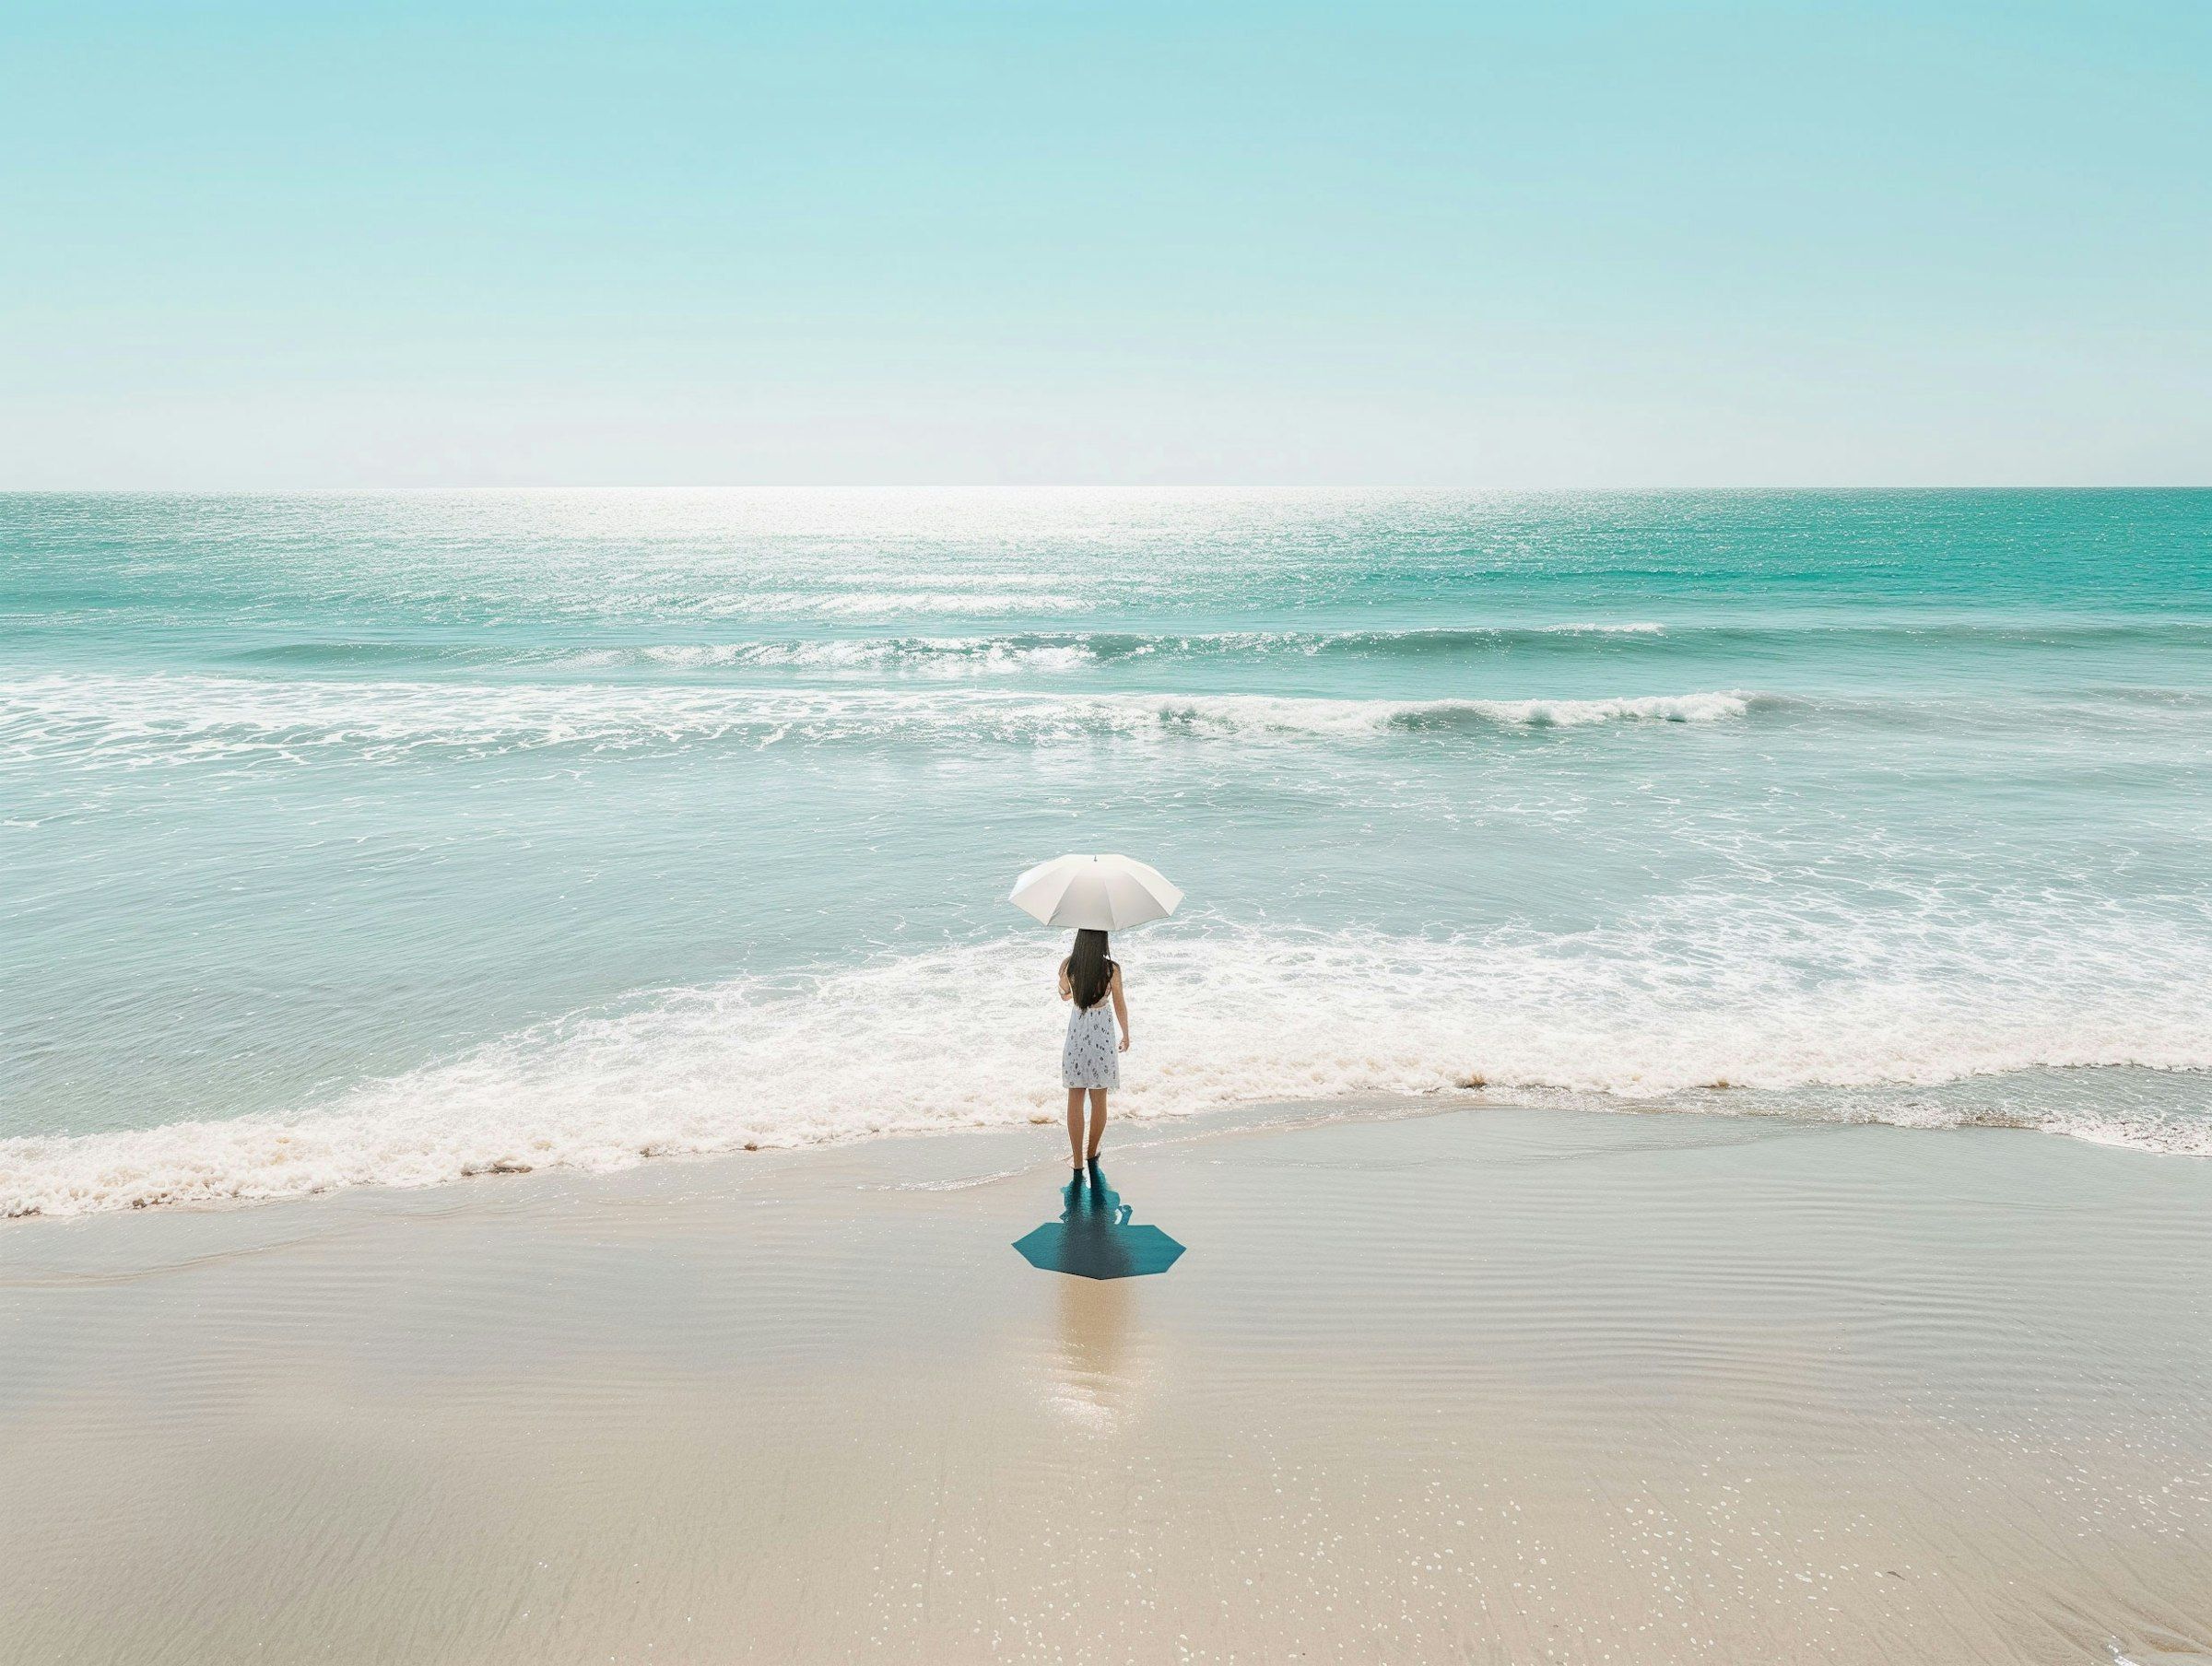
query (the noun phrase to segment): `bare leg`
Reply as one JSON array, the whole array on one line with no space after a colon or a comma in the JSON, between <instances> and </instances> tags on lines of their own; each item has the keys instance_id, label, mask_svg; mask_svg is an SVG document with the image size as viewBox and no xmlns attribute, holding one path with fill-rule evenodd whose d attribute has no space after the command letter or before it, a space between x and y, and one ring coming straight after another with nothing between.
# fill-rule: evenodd
<instances>
[{"instance_id":1,"label":"bare leg","mask_svg":"<svg viewBox=\"0 0 2212 1666\"><path fill-rule=\"evenodd\" d=\"M1100 1087L1089 1090L1091 1114L1090 1136L1088 1147L1088 1157L1091 1160L1098 1158L1104 1127L1107 1120L1107 1090ZM1074 1113L1071 1109L1071 1127L1074 1123Z\"/></svg>"},{"instance_id":2,"label":"bare leg","mask_svg":"<svg viewBox=\"0 0 2212 1666\"><path fill-rule=\"evenodd\" d=\"M1085 1090L1077 1086L1067 1089L1066 1110L1066 1122L1071 1152L1071 1166L1080 1174L1084 1162L1084 1122L1083 1109Z\"/></svg>"}]
</instances>

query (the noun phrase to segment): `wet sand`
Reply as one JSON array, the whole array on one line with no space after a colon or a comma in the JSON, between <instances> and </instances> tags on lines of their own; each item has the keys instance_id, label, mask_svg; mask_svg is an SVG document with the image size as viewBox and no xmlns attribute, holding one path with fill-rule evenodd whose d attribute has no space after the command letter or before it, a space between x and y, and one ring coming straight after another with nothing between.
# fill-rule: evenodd
<instances>
[{"instance_id":1,"label":"wet sand","mask_svg":"<svg viewBox=\"0 0 2212 1666\"><path fill-rule=\"evenodd\" d=\"M1187 1247L1164 1275L1101 1283L1036 1271L1010 1245L1060 1210L1051 1130L658 1165L617 1177L536 1176L230 1211L19 1222L0 1232L0 1660L7 1662L979 1660L2154 1661L2212 1658L2212 1167L2033 1133L1489 1109L1237 1131L1122 1129L1107 1173L1124 1203Z\"/></svg>"}]
</instances>

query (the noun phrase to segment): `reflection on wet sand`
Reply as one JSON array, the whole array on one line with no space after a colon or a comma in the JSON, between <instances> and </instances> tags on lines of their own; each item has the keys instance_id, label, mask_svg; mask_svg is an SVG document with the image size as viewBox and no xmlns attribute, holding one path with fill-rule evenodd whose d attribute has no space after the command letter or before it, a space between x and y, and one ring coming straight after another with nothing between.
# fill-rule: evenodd
<instances>
[{"instance_id":1,"label":"reflection on wet sand","mask_svg":"<svg viewBox=\"0 0 2212 1666\"><path fill-rule=\"evenodd\" d=\"M1070 1278L1058 1281L1056 1295L1058 1343L1053 1364L1053 1404L1080 1420L1110 1427L1132 1406L1138 1377L1130 1349L1131 1291L1124 1282Z\"/></svg>"}]
</instances>

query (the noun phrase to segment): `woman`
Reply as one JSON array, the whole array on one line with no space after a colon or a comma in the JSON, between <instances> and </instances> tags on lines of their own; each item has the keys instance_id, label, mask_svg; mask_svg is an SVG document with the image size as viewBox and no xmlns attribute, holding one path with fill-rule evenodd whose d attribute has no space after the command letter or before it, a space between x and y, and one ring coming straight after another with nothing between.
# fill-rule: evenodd
<instances>
[{"instance_id":1,"label":"woman","mask_svg":"<svg viewBox=\"0 0 2212 1666\"><path fill-rule=\"evenodd\" d=\"M1059 966L1059 996L1074 1004L1063 1050L1063 1080L1067 1091L1066 1117L1075 1181L1081 1182L1086 1163L1097 1160L1107 1114L1107 1090L1118 1087L1118 1053L1130 1046L1129 1027L1120 967L1109 957L1107 932L1087 929L1077 932L1072 953ZM1083 1103L1088 1092L1092 1114L1088 1141L1085 1142ZM1118 1047L1113 1034L1118 1021Z\"/></svg>"}]
</instances>

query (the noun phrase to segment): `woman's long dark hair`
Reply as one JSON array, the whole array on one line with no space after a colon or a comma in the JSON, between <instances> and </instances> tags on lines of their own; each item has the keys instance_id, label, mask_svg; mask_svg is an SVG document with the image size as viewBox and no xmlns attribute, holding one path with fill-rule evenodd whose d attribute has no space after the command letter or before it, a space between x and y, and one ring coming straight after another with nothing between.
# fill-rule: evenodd
<instances>
[{"instance_id":1,"label":"woman's long dark hair","mask_svg":"<svg viewBox=\"0 0 2212 1666\"><path fill-rule=\"evenodd\" d=\"M1108 993L1112 964L1108 956L1108 934L1104 930L1083 929L1077 932L1068 967L1075 1006L1085 1011L1098 1004Z\"/></svg>"}]
</instances>

